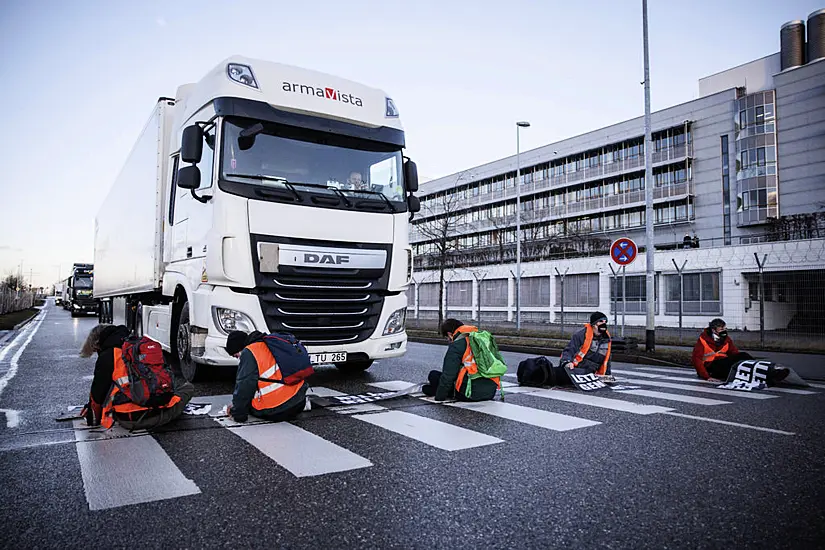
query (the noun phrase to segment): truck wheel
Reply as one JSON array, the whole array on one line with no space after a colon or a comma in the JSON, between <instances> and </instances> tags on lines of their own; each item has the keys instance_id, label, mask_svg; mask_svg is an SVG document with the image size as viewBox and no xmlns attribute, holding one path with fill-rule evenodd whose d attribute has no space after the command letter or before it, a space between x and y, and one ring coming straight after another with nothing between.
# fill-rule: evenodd
<instances>
[{"instance_id":1,"label":"truck wheel","mask_svg":"<svg viewBox=\"0 0 825 550\"><path fill-rule=\"evenodd\" d=\"M345 373L352 373L361 372L367 370L373 364L373 360L366 360L362 361L351 361L343 363L335 363L335 366L341 371Z\"/></svg>"},{"instance_id":2,"label":"truck wheel","mask_svg":"<svg viewBox=\"0 0 825 550\"><path fill-rule=\"evenodd\" d=\"M189 305L187 301L182 308L178 325L176 344L176 348L180 371L182 376L187 382L191 382L195 379L197 372L197 365L193 360L191 356L191 347L190 324Z\"/></svg>"}]
</instances>

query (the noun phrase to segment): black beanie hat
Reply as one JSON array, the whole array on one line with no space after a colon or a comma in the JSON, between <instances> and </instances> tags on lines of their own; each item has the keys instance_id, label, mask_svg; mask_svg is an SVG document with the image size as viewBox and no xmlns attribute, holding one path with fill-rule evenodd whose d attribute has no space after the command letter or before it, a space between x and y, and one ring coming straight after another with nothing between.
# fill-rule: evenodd
<instances>
[{"instance_id":1,"label":"black beanie hat","mask_svg":"<svg viewBox=\"0 0 825 550\"><path fill-rule=\"evenodd\" d=\"M608 320L607 316L603 313L598 311L593 313L590 317L590 324L593 325L601 320L608 321Z\"/></svg>"},{"instance_id":2,"label":"black beanie hat","mask_svg":"<svg viewBox=\"0 0 825 550\"><path fill-rule=\"evenodd\" d=\"M247 333L240 331L233 331L228 334L227 341L225 348L229 355L233 355L240 352L245 348L248 337Z\"/></svg>"}]
</instances>

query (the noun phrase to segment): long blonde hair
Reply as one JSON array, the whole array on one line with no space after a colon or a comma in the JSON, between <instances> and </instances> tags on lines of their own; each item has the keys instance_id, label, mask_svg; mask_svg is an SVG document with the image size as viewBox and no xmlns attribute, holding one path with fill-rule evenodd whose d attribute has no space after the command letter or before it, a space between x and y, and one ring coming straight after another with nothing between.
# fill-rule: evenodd
<instances>
[{"instance_id":1,"label":"long blonde hair","mask_svg":"<svg viewBox=\"0 0 825 550\"><path fill-rule=\"evenodd\" d=\"M80 352L80 357L87 358L92 356L92 354L98 352L100 349L100 337L103 331L107 328L113 326L109 324L99 324L92 329L88 335L86 340L83 345Z\"/></svg>"}]
</instances>

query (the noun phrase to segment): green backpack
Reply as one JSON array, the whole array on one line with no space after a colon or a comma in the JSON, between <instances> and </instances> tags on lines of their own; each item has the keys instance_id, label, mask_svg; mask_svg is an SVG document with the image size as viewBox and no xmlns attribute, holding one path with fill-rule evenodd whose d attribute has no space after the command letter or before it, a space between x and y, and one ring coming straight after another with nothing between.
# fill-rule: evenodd
<instances>
[{"instance_id":1,"label":"green backpack","mask_svg":"<svg viewBox=\"0 0 825 550\"><path fill-rule=\"evenodd\" d=\"M469 375L468 377L465 395L469 398L471 394L472 379L483 378L489 379L503 376L507 371L507 367L501 355L494 337L489 331L484 331L468 332L468 340L476 363L478 368L478 373ZM502 400L504 394L503 389L501 391Z\"/></svg>"}]
</instances>

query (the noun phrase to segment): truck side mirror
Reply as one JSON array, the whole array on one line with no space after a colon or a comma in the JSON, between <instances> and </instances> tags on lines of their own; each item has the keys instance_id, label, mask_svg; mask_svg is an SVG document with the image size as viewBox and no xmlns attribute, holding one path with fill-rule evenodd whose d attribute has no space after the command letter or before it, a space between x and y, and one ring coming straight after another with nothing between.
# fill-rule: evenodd
<instances>
[{"instance_id":1,"label":"truck side mirror","mask_svg":"<svg viewBox=\"0 0 825 550\"><path fill-rule=\"evenodd\" d=\"M407 200L408 206L408 210L412 213L420 212L421 208L420 199L414 195L410 195Z\"/></svg>"},{"instance_id":2,"label":"truck side mirror","mask_svg":"<svg viewBox=\"0 0 825 550\"><path fill-rule=\"evenodd\" d=\"M201 127L197 125L192 125L185 128L182 135L181 146L181 158L183 162L195 164L200 162L202 155L204 135Z\"/></svg>"},{"instance_id":3,"label":"truck side mirror","mask_svg":"<svg viewBox=\"0 0 825 550\"><path fill-rule=\"evenodd\" d=\"M419 187L417 167L416 163L414 161L407 159L404 163L404 175L407 191L411 193L418 191Z\"/></svg>"},{"instance_id":4,"label":"truck side mirror","mask_svg":"<svg viewBox=\"0 0 825 550\"><path fill-rule=\"evenodd\" d=\"M200 187L201 176L199 168L193 165L191 166L186 166L179 169L177 177L177 183L178 187L184 189L195 190Z\"/></svg>"}]
</instances>

